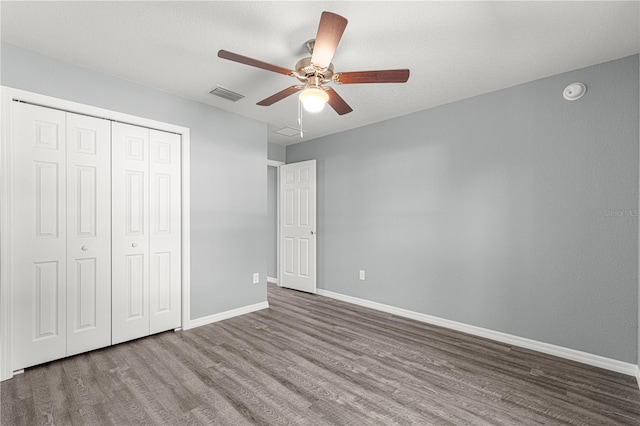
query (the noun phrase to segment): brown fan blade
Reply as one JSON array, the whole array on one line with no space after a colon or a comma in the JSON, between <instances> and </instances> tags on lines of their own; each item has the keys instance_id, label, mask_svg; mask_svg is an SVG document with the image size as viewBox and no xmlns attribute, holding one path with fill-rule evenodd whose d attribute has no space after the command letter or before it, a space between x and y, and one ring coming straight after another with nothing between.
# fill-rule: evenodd
<instances>
[{"instance_id":1,"label":"brown fan blade","mask_svg":"<svg viewBox=\"0 0 640 426\"><path fill-rule=\"evenodd\" d=\"M322 68L327 68L330 64L348 22L347 19L339 15L326 11L322 13L317 34L315 40L311 62L317 67Z\"/></svg>"},{"instance_id":2,"label":"brown fan blade","mask_svg":"<svg viewBox=\"0 0 640 426\"><path fill-rule=\"evenodd\" d=\"M340 115L344 115L353 111L351 107L344 101L342 97L340 97L336 91L330 88L326 88L326 92L329 96L328 104Z\"/></svg>"},{"instance_id":3,"label":"brown fan blade","mask_svg":"<svg viewBox=\"0 0 640 426\"><path fill-rule=\"evenodd\" d=\"M292 86L285 89L257 103L257 105L264 106L269 106L301 90L305 86Z\"/></svg>"},{"instance_id":4,"label":"brown fan blade","mask_svg":"<svg viewBox=\"0 0 640 426\"><path fill-rule=\"evenodd\" d=\"M334 82L341 84L379 83L403 83L407 81L410 73L409 69L398 69L396 70L361 71L359 72L347 72L335 74L334 78Z\"/></svg>"},{"instance_id":5,"label":"brown fan blade","mask_svg":"<svg viewBox=\"0 0 640 426\"><path fill-rule=\"evenodd\" d=\"M292 71L288 69L274 65L248 57L224 50L218 50L218 57L240 63L274 72L286 75L292 75Z\"/></svg>"}]
</instances>

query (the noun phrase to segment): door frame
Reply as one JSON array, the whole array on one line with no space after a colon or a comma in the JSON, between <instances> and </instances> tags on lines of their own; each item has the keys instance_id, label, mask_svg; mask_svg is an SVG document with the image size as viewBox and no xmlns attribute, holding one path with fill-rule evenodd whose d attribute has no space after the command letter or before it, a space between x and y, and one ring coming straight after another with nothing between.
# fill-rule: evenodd
<instances>
[{"instance_id":1,"label":"door frame","mask_svg":"<svg viewBox=\"0 0 640 426\"><path fill-rule=\"evenodd\" d=\"M277 277L269 277L267 274L267 282L273 282L280 287L279 281L280 273L280 196L279 192L280 186L280 166L286 164L285 162L281 161L267 159L267 167L276 167L277 172L276 181L276 220L277 224L276 235L276 271ZM273 279L270 281L269 278Z\"/></svg>"},{"instance_id":2,"label":"door frame","mask_svg":"<svg viewBox=\"0 0 640 426\"><path fill-rule=\"evenodd\" d=\"M181 135L181 158L182 224L181 234L182 288L181 324L183 330L190 329L190 176L190 128L174 125L119 112L4 86L0 86L1 91L0 108L2 127L0 138L0 382L13 377L13 275L11 268L13 261L13 254L11 250L13 240L12 229L13 220L9 203L14 194L12 178L12 131L13 105L15 101L19 101L69 112L101 118L173 133Z\"/></svg>"}]
</instances>

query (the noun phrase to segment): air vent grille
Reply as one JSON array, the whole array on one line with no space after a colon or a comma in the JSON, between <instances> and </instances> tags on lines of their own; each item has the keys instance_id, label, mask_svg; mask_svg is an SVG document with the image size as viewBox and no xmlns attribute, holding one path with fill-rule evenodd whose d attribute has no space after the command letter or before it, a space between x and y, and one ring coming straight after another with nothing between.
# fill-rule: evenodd
<instances>
[{"instance_id":1,"label":"air vent grille","mask_svg":"<svg viewBox=\"0 0 640 426\"><path fill-rule=\"evenodd\" d=\"M245 96L220 86L216 86L216 87L208 93L231 101L235 102L245 97Z\"/></svg>"},{"instance_id":2,"label":"air vent grille","mask_svg":"<svg viewBox=\"0 0 640 426\"><path fill-rule=\"evenodd\" d=\"M292 136L300 135L301 129L292 127L291 126L287 126L280 129L273 131L273 133L289 137L294 137Z\"/></svg>"}]
</instances>

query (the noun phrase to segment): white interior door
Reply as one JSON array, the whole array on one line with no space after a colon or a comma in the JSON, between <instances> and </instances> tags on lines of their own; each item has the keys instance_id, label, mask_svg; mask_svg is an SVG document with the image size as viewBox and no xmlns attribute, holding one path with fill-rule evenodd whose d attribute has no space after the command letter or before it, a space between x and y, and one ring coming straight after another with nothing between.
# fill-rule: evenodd
<instances>
[{"instance_id":1,"label":"white interior door","mask_svg":"<svg viewBox=\"0 0 640 426\"><path fill-rule=\"evenodd\" d=\"M65 113L56 110L20 103L13 105L13 109L14 189L13 209L14 225L13 261L14 285L14 338L13 369L16 370L66 356L66 226Z\"/></svg>"},{"instance_id":2,"label":"white interior door","mask_svg":"<svg viewBox=\"0 0 640 426\"><path fill-rule=\"evenodd\" d=\"M112 126L112 312L112 345L143 336L149 335L149 153L149 130L141 127L114 122Z\"/></svg>"},{"instance_id":3,"label":"white interior door","mask_svg":"<svg viewBox=\"0 0 640 426\"><path fill-rule=\"evenodd\" d=\"M181 197L180 164L181 140L180 135L150 129L150 220L150 299L149 303L150 313L150 334L177 328L181 323Z\"/></svg>"},{"instance_id":4,"label":"white interior door","mask_svg":"<svg viewBox=\"0 0 640 426\"><path fill-rule=\"evenodd\" d=\"M280 261L281 265L280 270L279 284L284 287L312 293L316 293L316 160L310 160L280 166Z\"/></svg>"},{"instance_id":5,"label":"white interior door","mask_svg":"<svg viewBox=\"0 0 640 426\"><path fill-rule=\"evenodd\" d=\"M111 133L111 121L82 115L66 113L67 178L67 356L110 345L111 341Z\"/></svg>"}]
</instances>

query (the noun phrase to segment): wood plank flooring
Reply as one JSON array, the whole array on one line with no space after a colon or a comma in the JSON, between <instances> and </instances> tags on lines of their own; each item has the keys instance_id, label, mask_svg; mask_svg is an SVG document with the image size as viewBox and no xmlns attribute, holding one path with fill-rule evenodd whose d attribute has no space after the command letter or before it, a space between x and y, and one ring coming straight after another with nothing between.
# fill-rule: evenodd
<instances>
[{"instance_id":1,"label":"wood plank flooring","mask_svg":"<svg viewBox=\"0 0 640 426\"><path fill-rule=\"evenodd\" d=\"M269 286L269 309L183 332L169 332L35 367L1 384L1 425L73 424L78 425L210 425L543 425L640 425L640 390L632 377L324 298Z\"/></svg>"}]
</instances>

